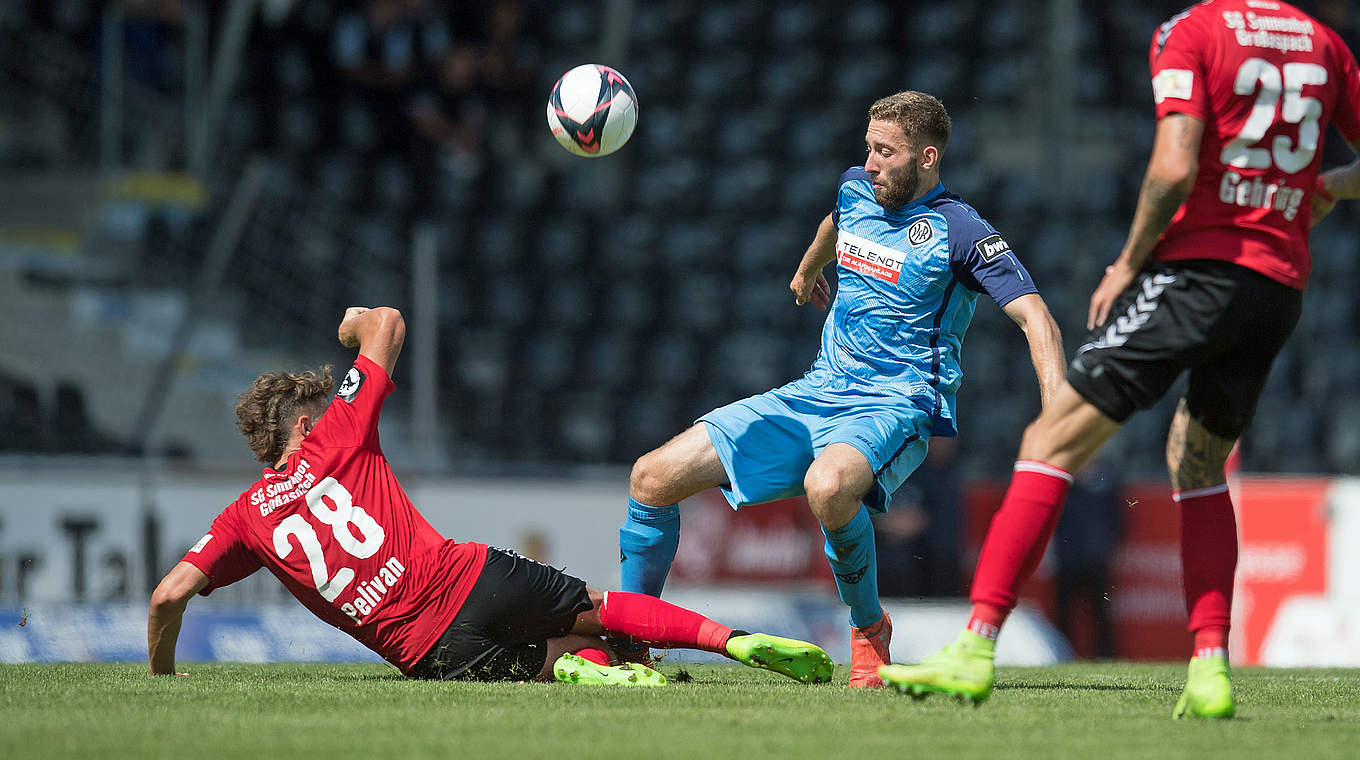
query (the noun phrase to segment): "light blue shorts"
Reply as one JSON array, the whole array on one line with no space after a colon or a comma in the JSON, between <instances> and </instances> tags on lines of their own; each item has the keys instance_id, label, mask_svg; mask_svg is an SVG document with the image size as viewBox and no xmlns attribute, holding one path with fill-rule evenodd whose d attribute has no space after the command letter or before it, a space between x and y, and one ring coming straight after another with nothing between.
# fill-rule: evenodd
<instances>
[{"instance_id":1,"label":"light blue shorts","mask_svg":"<svg viewBox=\"0 0 1360 760\"><path fill-rule=\"evenodd\" d=\"M861 396L853 405L836 405L777 394L773 391L745 398L712 411L701 417L731 483L721 489L734 509L804 494L804 475L815 458L831 443L844 443L855 447L864 455L876 474L876 485L863 500L870 510L886 511L890 496L926 457L931 420L929 414L910 405L865 403Z\"/></svg>"}]
</instances>

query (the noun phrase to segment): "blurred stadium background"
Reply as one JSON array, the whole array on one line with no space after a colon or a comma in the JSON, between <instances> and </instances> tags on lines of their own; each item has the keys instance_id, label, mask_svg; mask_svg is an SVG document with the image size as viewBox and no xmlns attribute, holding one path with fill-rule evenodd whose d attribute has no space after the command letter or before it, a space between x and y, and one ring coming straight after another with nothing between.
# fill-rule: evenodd
<instances>
[{"instance_id":1,"label":"blurred stadium background","mask_svg":"<svg viewBox=\"0 0 1360 760\"><path fill-rule=\"evenodd\" d=\"M447 535L512 545L609 587L629 464L710 408L798 377L816 355L822 313L793 307L786 285L845 168L861 161L865 109L877 97L907 87L939 94L955 119L944 180L1002 230L1036 277L1072 348L1080 337L1087 296L1123 240L1153 135L1146 52L1152 30L1185 2L1119 3L1075 0L903 3L875 0L698 3L687 0L230 0L11 0L0 5L0 295L7 308L0 332L0 609L34 623L0 632L0 660L144 657L133 645L99 648L99 630L138 638L147 590L256 472L232 424L233 397L261 370L350 361L333 336L345 305L398 305L413 327L384 419L384 445L419 505ZM1266 523L1244 515L1247 567L1278 587L1262 628L1237 656L1260 662L1274 611L1291 593L1360 594L1360 579L1327 545L1350 540L1346 475L1360 474L1359 342L1360 208L1345 205L1313 234L1314 274L1299 330L1281 357L1241 451L1242 470L1273 476L1238 501L1259 504ZM903 585L898 594L957 596L1037 395L1024 340L995 307L981 306L967 340L959 444L904 497L895 575L933 578ZM1165 491L1160 441L1172 406L1135 418L1115 440L1100 475L1126 506L1109 519L1093 507L1061 544L1095 546L1105 573L1115 626L1113 648L1077 642L1078 653L1180 658L1183 641L1173 514ZM813 528L796 502L734 518L716 501L689 507L675 585L685 601L734 618L748 613L825 620L819 636L844 638ZM573 64L607 62L627 74L640 99L639 129L623 151L599 162L570 157L551 140L542 114L549 85ZM229 606L285 598L271 578L256 578L199 606L222 611L224 631L203 631L203 658L317 658L300 633L271 650L272 623ZM1360 10L1349 0L1299 2L1358 46ZM1036 629L1054 612L1057 557L1032 590ZM1350 159L1332 133L1324 167ZM1088 608L1075 630L1084 638L1098 615Z\"/></svg>"}]
</instances>

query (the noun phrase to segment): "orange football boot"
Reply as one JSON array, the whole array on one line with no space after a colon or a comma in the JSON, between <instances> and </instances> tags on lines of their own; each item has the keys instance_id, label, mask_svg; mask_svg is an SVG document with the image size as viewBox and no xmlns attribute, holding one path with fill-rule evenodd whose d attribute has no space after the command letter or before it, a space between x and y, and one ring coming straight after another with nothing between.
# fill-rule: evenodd
<instances>
[{"instance_id":1,"label":"orange football boot","mask_svg":"<svg viewBox=\"0 0 1360 760\"><path fill-rule=\"evenodd\" d=\"M851 673L849 681L849 688L884 688L884 683L878 672L879 667L890 663L889 647L892 631L892 625L889 617L885 611L882 618L875 623L864 628L851 627Z\"/></svg>"}]
</instances>

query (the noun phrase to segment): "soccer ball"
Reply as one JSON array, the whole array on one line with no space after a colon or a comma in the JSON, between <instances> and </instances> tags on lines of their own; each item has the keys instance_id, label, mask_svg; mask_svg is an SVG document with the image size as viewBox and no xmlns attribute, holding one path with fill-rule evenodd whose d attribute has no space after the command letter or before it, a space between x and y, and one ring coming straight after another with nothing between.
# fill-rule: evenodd
<instances>
[{"instance_id":1,"label":"soccer ball","mask_svg":"<svg viewBox=\"0 0 1360 760\"><path fill-rule=\"evenodd\" d=\"M582 157L600 157L615 152L627 142L633 133L637 118L637 103L635 94L629 82L616 70L600 64L582 64L565 73L552 88L546 112L551 133L567 151Z\"/></svg>"}]
</instances>

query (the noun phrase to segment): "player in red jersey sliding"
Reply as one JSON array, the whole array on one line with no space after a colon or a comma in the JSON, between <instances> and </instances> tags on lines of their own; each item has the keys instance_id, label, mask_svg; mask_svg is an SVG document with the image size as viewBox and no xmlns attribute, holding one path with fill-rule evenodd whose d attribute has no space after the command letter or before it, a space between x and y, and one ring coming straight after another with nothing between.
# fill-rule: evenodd
<instances>
[{"instance_id":1,"label":"player in red jersey sliding","mask_svg":"<svg viewBox=\"0 0 1360 760\"><path fill-rule=\"evenodd\" d=\"M994 640L1052 535L1074 472L1137 410L1151 407L1186 369L1190 379L1171 426L1165 448L1174 498L1180 505L1184 592L1195 644L1184 691L1173 717L1231 717L1235 712L1226 652L1237 547L1235 519L1223 469L1228 453L1248 423L1275 356L1295 326L1309 269L1308 230L1339 198L1360 198L1360 161L1319 176L1319 139L1331 123L1360 155L1360 75L1355 58L1334 31L1288 4L1266 0L1209 0L1168 20L1153 34L1150 61L1158 121L1153 151L1127 241L1090 299L1086 339L1071 361L1067 382L1025 432L1010 487L988 530L972 585L973 616L956 642L916 666L890 665L879 670L885 681L915 696L938 691L981 702L992 692Z\"/></svg>"},{"instance_id":2,"label":"player in red jersey sliding","mask_svg":"<svg viewBox=\"0 0 1360 760\"><path fill-rule=\"evenodd\" d=\"M445 540L411 504L381 451L377 428L382 403L395 387L389 377L404 341L404 321L394 308L349 308L337 331L342 344L360 351L332 400L330 371L262 374L240 398L236 421L257 459L269 464L261 477L215 519L209 531L161 582L151 597L147 632L151 674L175 674L175 646L187 601L267 568L316 616L347 633L413 678L495 680L559 679L566 682L635 685L664 685L662 674L635 662L611 667L612 653L602 636L606 633L652 642L655 646L696 648L717 653L806 682L829 682L832 666L827 654L811 643L736 631L690 611L645 595L590 590L584 582L538 562L479 543Z\"/></svg>"}]
</instances>

